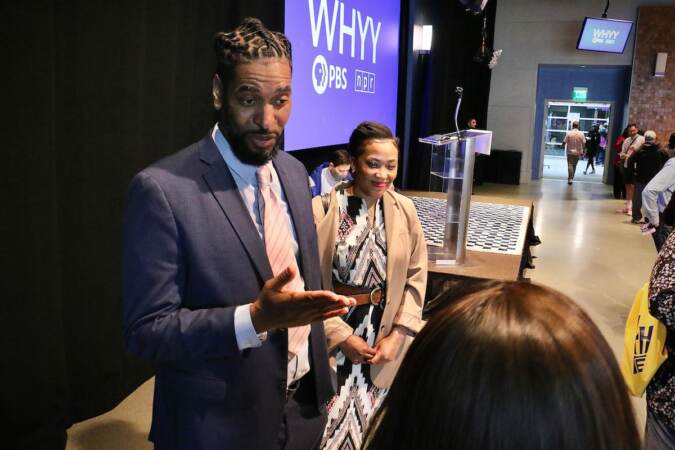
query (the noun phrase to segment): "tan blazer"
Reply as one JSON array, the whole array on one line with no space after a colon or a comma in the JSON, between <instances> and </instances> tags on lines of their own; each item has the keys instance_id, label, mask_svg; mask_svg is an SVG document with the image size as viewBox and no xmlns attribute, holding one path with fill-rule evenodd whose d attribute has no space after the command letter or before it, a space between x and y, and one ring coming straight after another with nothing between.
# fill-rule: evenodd
<instances>
[{"instance_id":1,"label":"tan blazer","mask_svg":"<svg viewBox=\"0 0 675 450\"><path fill-rule=\"evenodd\" d=\"M416 333L420 331L424 323L421 318L427 279L427 249L422 229L413 202L408 198L393 191L386 191L383 197L385 232L387 244L386 281L386 304L376 342L389 334L395 325L401 325ZM333 290L332 270L338 222L338 210L335 189L330 193L330 205L325 213L321 195L313 199L313 212L317 229L323 289ZM384 364L370 366L370 374L374 384L381 388L389 387L404 356L413 340L413 336L406 336L404 343L394 360ZM338 345L353 334L353 329L340 318L331 318L324 322L329 352L333 351Z\"/></svg>"}]
</instances>

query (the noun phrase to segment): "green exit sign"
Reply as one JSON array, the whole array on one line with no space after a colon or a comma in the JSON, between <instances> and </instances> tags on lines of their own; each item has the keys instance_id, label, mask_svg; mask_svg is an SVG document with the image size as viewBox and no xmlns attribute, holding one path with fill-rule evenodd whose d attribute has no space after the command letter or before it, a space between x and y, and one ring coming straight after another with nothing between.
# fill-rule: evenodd
<instances>
[{"instance_id":1,"label":"green exit sign","mask_svg":"<svg viewBox=\"0 0 675 450\"><path fill-rule=\"evenodd\" d=\"M573 87L572 98L573 101L585 101L587 100L588 88L582 87Z\"/></svg>"}]
</instances>

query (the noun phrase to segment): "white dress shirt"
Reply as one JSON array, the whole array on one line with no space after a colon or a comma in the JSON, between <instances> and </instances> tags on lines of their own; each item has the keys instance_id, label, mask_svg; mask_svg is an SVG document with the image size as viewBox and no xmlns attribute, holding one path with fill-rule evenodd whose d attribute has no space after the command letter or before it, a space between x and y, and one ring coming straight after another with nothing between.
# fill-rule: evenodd
<instances>
[{"instance_id":1,"label":"white dress shirt","mask_svg":"<svg viewBox=\"0 0 675 450\"><path fill-rule=\"evenodd\" d=\"M264 228L257 194L258 184L256 174L257 166L246 164L240 161L233 152L229 144L216 124L211 135L220 153L231 172L240 194L260 237L264 240ZM257 334L251 320L250 309L250 304L238 306L235 310L234 321L237 344L240 351L250 348L260 347L267 337L267 333ZM289 357L287 372L287 385L301 378L310 370L309 355L309 341L298 354ZM280 205L285 211L292 237L292 247L297 260L299 253L299 248L294 225L279 178L271 162L268 162L272 177L271 187L280 200ZM304 288L304 281L299 273L302 282Z\"/></svg>"},{"instance_id":2,"label":"white dress shirt","mask_svg":"<svg viewBox=\"0 0 675 450\"><path fill-rule=\"evenodd\" d=\"M670 201L675 190L675 158L670 158L665 164L663 168L659 171L645 187L642 193L642 206L645 211L645 215L654 226L660 226L660 220L659 213L662 213Z\"/></svg>"},{"instance_id":3,"label":"white dress shirt","mask_svg":"<svg viewBox=\"0 0 675 450\"><path fill-rule=\"evenodd\" d=\"M623 164L624 168L628 168L628 158L643 145L645 141L643 136L638 134L635 136L626 138L623 142L622 147L621 153L624 157L624 161Z\"/></svg>"},{"instance_id":4,"label":"white dress shirt","mask_svg":"<svg viewBox=\"0 0 675 450\"><path fill-rule=\"evenodd\" d=\"M330 193L335 185L345 180L339 180L334 177L330 171L329 167L325 167L321 173L321 194Z\"/></svg>"}]
</instances>

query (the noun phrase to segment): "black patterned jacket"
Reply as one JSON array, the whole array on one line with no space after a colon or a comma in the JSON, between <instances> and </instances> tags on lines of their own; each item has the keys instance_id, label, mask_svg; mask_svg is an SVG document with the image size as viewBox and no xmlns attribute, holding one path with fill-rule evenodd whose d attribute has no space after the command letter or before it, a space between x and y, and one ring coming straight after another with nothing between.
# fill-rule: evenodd
<instances>
[{"instance_id":1,"label":"black patterned jacket","mask_svg":"<svg viewBox=\"0 0 675 450\"><path fill-rule=\"evenodd\" d=\"M655 414L673 430L675 430L675 231L669 237L659 253L651 276L649 290L650 313L667 327L666 347L669 357L662 365L652 379L647 389L647 400L648 410Z\"/></svg>"}]
</instances>

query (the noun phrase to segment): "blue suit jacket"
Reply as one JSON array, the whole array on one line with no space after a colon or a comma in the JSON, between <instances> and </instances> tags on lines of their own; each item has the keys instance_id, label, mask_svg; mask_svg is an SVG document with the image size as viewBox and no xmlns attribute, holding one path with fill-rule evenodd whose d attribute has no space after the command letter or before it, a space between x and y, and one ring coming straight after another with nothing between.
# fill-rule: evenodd
<instances>
[{"instance_id":1,"label":"blue suit jacket","mask_svg":"<svg viewBox=\"0 0 675 450\"><path fill-rule=\"evenodd\" d=\"M128 351L156 365L156 379L151 438L159 449L266 449L275 447L283 415L287 362L287 334L285 330L273 330L260 348L238 351L234 328L234 310L237 305L249 303L257 297L264 282L273 277L264 247L229 170L211 137L207 137L193 145L148 167L134 177L128 191L124 228L124 316L125 340ZM317 244L306 172L302 164L286 153L280 151L273 163L278 174L295 224L300 254L300 269L308 290L319 289L321 284ZM322 323L314 323L310 335L310 360L312 371L304 377L301 389L307 389L316 415L325 414L325 405L333 393Z\"/></svg>"}]
</instances>

